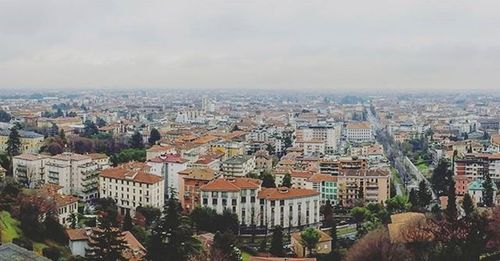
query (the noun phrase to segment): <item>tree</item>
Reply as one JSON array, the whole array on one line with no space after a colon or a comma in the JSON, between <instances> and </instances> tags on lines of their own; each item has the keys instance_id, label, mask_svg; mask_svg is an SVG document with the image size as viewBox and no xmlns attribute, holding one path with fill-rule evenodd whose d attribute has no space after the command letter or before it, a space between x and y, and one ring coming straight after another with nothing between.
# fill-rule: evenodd
<instances>
[{"instance_id":1,"label":"tree","mask_svg":"<svg viewBox=\"0 0 500 261\"><path fill-rule=\"evenodd\" d=\"M122 255L123 250L126 248L126 243L123 237L122 233L118 228L114 227L109 218L106 217L107 213L103 212L99 218L98 227L92 231L88 245L91 253L90 258L94 260L102 260L111 261L122 260L126 260Z\"/></svg>"},{"instance_id":2,"label":"tree","mask_svg":"<svg viewBox=\"0 0 500 261\"><path fill-rule=\"evenodd\" d=\"M86 120L84 123L84 127L83 131L82 136L89 138L94 135L98 134L99 132L99 130L96 124L93 122L89 120Z\"/></svg>"},{"instance_id":3,"label":"tree","mask_svg":"<svg viewBox=\"0 0 500 261\"><path fill-rule=\"evenodd\" d=\"M389 214L400 213L407 211L409 209L410 205L407 197L403 196L397 196L386 200L386 207Z\"/></svg>"},{"instance_id":4,"label":"tree","mask_svg":"<svg viewBox=\"0 0 500 261\"><path fill-rule=\"evenodd\" d=\"M10 133L7 142L7 150L6 148L7 153L10 157L11 158L20 154L21 152L21 144L20 135L16 126L14 126L10 129Z\"/></svg>"},{"instance_id":5,"label":"tree","mask_svg":"<svg viewBox=\"0 0 500 261\"><path fill-rule=\"evenodd\" d=\"M63 153L64 151L63 147L57 142L50 142L45 149L45 151L51 154L51 155L55 155Z\"/></svg>"},{"instance_id":6,"label":"tree","mask_svg":"<svg viewBox=\"0 0 500 261\"><path fill-rule=\"evenodd\" d=\"M96 119L96 125L99 127L103 127L107 125L105 124L107 124L105 120L99 117Z\"/></svg>"},{"instance_id":7,"label":"tree","mask_svg":"<svg viewBox=\"0 0 500 261\"><path fill-rule=\"evenodd\" d=\"M350 214L356 225L357 230L360 231L362 223L371 215L370 211L365 208L360 207L356 207L352 209Z\"/></svg>"},{"instance_id":8,"label":"tree","mask_svg":"<svg viewBox=\"0 0 500 261\"><path fill-rule=\"evenodd\" d=\"M156 128L152 128L150 132L150 134L148 140L149 143L152 147L158 141L161 139L161 136L159 132Z\"/></svg>"},{"instance_id":9,"label":"tree","mask_svg":"<svg viewBox=\"0 0 500 261\"><path fill-rule=\"evenodd\" d=\"M214 242L211 250L210 257L211 255L211 260L216 261L239 261L242 259L240 250L235 247L236 241L236 236L230 231L228 230L223 233L217 231L214 236Z\"/></svg>"},{"instance_id":10,"label":"tree","mask_svg":"<svg viewBox=\"0 0 500 261\"><path fill-rule=\"evenodd\" d=\"M132 219L129 212L127 211L124 218L122 226L122 230L125 231L131 231L131 230L133 226Z\"/></svg>"},{"instance_id":11,"label":"tree","mask_svg":"<svg viewBox=\"0 0 500 261\"><path fill-rule=\"evenodd\" d=\"M77 219L77 214L73 213L72 212L69 216L68 220L70 224L69 226L71 229L75 229L77 227L78 217Z\"/></svg>"},{"instance_id":12,"label":"tree","mask_svg":"<svg viewBox=\"0 0 500 261\"><path fill-rule=\"evenodd\" d=\"M274 177L269 173L264 173L262 176L262 187L267 188L274 188L276 187Z\"/></svg>"},{"instance_id":13,"label":"tree","mask_svg":"<svg viewBox=\"0 0 500 261\"><path fill-rule=\"evenodd\" d=\"M51 136L55 136L59 134L59 128L57 124L53 123L52 124L52 125L49 131L49 135Z\"/></svg>"},{"instance_id":14,"label":"tree","mask_svg":"<svg viewBox=\"0 0 500 261\"><path fill-rule=\"evenodd\" d=\"M418 198L418 193L413 187L410 191L409 196L409 201L411 204L413 208L418 208L420 206Z\"/></svg>"},{"instance_id":15,"label":"tree","mask_svg":"<svg viewBox=\"0 0 500 261\"><path fill-rule=\"evenodd\" d=\"M273 256L280 257L284 256L283 245L283 231L281 226L278 225L274 227L271 240L270 252Z\"/></svg>"},{"instance_id":16,"label":"tree","mask_svg":"<svg viewBox=\"0 0 500 261\"><path fill-rule=\"evenodd\" d=\"M143 222L145 227L148 228L152 225L154 221L158 219L161 215L161 210L157 208L149 206L140 206L136 208L136 213L135 217L136 221L136 225L137 223L138 214L142 216L144 218L144 222Z\"/></svg>"},{"instance_id":17,"label":"tree","mask_svg":"<svg viewBox=\"0 0 500 261\"><path fill-rule=\"evenodd\" d=\"M281 186L284 187L286 187L291 188L292 186L291 174L290 173L286 173L283 178Z\"/></svg>"},{"instance_id":18,"label":"tree","mask_svg":"<svg viewBox=\"0 0 500 261\"><path fill-rule=\"evenodd\" d=\"M431 179L431 185L432 183L434 189L438 196L441 196L446 195L449 190L448 187L453 175L453 173L449 168L449 163L446 159L441 159L438 163L438 164L434 170Z\"/></svg>"},{"instance_id":19,"label":"tree","mask_svg":"<svg viewBox=\"0 0 500 261\"><path fill-rule=\"evenodd\" d=\"M494 191L493 184L489 172L486 172L484 175L483 188L483 195L484 193L483 200L483 204L487 207L492 207L494 204L494 197L493 199Z\"/></svg>"},{"instance_id":20,"label":"tree","mask_svg":"<svg viewBox=\"0 0 500 261\"><path fill-rule=\"evenodd\" d=\"M308 228L302 232L300 236L300 244L304 247L305 251L304 256L306 256L307 250L309 251L309 255L312 255L315 250L320 238L320 235L318 231L314 228Z\"/></svg>"},{"instance_id":21,"label":"tree","mask_svg":"<svg viewBox=\"0 0 500 261\"><path fill-rule=\"evenodd\" d=\"M454 179L451 179L451 182L448 189L449 189L448 194L448 200L446 210L446 214L449 219L453 221L457 219L457 209L456 200L455 183Z\"/></svg>"},{"instance_id":22,"label":"tree","mask_svg":"<svg viewBox=\"0 0 500 261\"><path fill-rule=\"evenodd\" d=\"M135 131L131 138L130 145L133 148L140 149L144 148L144 145L143 138L140 132L136 131Z\"/></svg>"},{"instance_id":23,"label":"tree","mask_svg":"<svg viewBox=\"0 0 500 261\"><path fill-rule=\"evenodd\" d=\"M465 214L466 217L470 217L475 211L475 208L473 203L472 200L471 196L467 193L466 193L463 198L462 206L464 210Z\"/></svg>"},{"instance_id":24,"label":"tree","mask_svg":"<svg viewBox=\"0 0 500 261\"><path fill-rule=\"evenodd\" d=\"M182 209L176 197L175 192L172 192L169 198L165 204L165 208L161 218L155 222L152 232L147 244L147 251L146 260L188 260L189 257L197 254L200 249L200 243L197 239L193 237L193 232L191 226L191 220L186 216L182 215Z\"/></svg>"},{"instance_id":25,"label":"tree","mask_svg":"<svg viewBox=\"0 0 500 261\"><path fill-rule=\"evenodd\" d=\"M59 136L65 145L67 142L67 141L64 129L60 129Z\"/></svg>"},{"instance_id":26,"label":"tree","mask_svg":"<svg viewBox=\"0 0 500 261\"><path fill-rule=\"evenodd\" d=\"M44 256L50 259L56 261L60 259L61 253L59 249L55 247L47 247L42 250L43 257Z\"/></svg>"},{"instance_id":27,"label":"tree","mask_svg":"<svg viewBox=\"0 0 500 261\"><path fill-rule=\"evenodd\" d=\"M327 228L331 228L330 235L332 238L332 248L336 246L337 240L337 235L336 222L334 216L333 208L331 203L328 199L325 204L321 208L321 213L323 216L323 227Z\"/></svg>"},{"instance_id":28,"label":"tree","mask_svg":"<svg viewBox=\"0 0 500 261\"><path fill-rule=\"evenodd\" d=\"M421 180L419 184L418 194L418 203L419 207L425 207L430 204L430 203L432 199L432 195L427 186L427 184L425 180Z\"/></svg>"},{"instance_id":29,"label":"tree","mask_svg":"<svg viewBox=\"0 0 500 261\"><path fill-rule=\"evenodd\" d=\"M10 121L12 118L12 116L7 112L3 110L0 110L0 122L10 122Z\"/></svg>"}]
</instances>

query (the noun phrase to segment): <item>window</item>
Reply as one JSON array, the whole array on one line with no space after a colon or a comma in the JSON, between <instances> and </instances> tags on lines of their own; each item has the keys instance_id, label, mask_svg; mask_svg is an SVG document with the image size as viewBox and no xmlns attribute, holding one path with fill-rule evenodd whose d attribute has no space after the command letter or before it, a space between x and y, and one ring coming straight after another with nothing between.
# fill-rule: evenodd
<instances>
[{"instance_id":1,"label":"window","mask_svg":"<svg viewBox=\"0 0 500 261\"><path fill-rule=\"evenodd\" d=\"M242 196L241 199L241 203L246 203L246 196Z\"/></svg>"},{"instance_id":2,"label":"window","mask_svg":"<svg viewBox=\"0 0 500 261\"><path fill-rule=\"evenodd\" d=\"M217 198L213 198L212 200L212 204L215 205L219 204L218 203L218 202Z\"/></svg>"}]
</instances>

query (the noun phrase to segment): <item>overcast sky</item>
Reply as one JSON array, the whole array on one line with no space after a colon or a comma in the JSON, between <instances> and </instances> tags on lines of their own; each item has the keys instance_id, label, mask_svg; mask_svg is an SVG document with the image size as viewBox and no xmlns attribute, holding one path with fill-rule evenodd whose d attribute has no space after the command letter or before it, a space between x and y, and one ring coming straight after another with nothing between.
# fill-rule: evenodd
<instances>
[{"instance_id":1,"label":"overcast sky","mask_svg":"<svg viewBox=\"0 0 500 261\"><path fill-rule=\"evenodd\" d=\"M463 0L418 0L314 1L310 0L290 1L267 0L195 1L142 1L68 0L50 1L0 0L0 89L105 88L201 88L312 89L333 91L358 90L463 90L471 89L500 90L500 1Z\"/></svg>"}]
</instances>

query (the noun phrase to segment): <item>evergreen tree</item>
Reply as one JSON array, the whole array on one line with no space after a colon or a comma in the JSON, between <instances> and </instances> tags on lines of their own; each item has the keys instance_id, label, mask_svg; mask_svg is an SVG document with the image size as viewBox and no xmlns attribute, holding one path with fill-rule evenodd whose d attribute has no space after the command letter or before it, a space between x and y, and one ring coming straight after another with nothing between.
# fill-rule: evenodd
<instances>
[{"instance_id":1,"label":"evergreen tree","mask_svg":"<svg viewBox=\"0 0 500 261\"><path fill-rule=\"evenodd\" d=\"M50 129L50 136L55 136L59 134L59 128L57 124L53 123L52 124L52 125Z\"/></svg>"},{"instance_id":2,"label":"evergreen tree","mask_svg":"<svg viewBox=\"0 0 500 261\"><path fill-rule=\"evenodd\" d=\"M10 122L10 121L12 118L12 116L7 112L3 110L0 110L0 122Z\"/></svg>"},{"instance_id":3,"label":"evergreen tree","mask_svg":"<svg viewBox=\"0 0 500 261\"><path fill-rule=\"evenodd\" d=\"M409 201L411 204L413 208L419 208L420 206L418 198L418 193L413 187L410 191L409 196Z\"/></svg>"},{"instance_id":4,"label":"evergreen tree","mask_svg":"<svg viewBox=\"0 0 500 261\"><path fill-rule=\"evenodd\" d=\"M61 129L59 133L59 136L65 145L67 143L67 139L66 138L64 129Z\"/></svg>"},{"instance_id":5,"label":"evergreen tree","mask_svg":"<svg viewBox=\"0 0 500 261\"><path fill-rule=\"evenodd\" d=\"M223 261L221 260L228 261L242 261L241 251L235 246L237 241L236 236L229 230L227 230L223 233L217 231L214 236L214 242L211 251L211 260L218 261L218 260Z\"/></svg>"},{"instance_id":6,"label":"evergreen tree","mask_svg":"<svg viewBox=\"0 0 500 261\"><path fill-rule=\"evenodd\" d=\"M282 227L278 225L274 227L271 240L270 252L273 256L280 257L284 256L283 245L283 234Z\"/></svg>"},{"instance_id":7,"label":"evergreen tree","mask_svg":"<svg viewBox=\"0 0 500 261\"><path fill-rule=\"evenodd\" d=\"M135 131L131 138L131 141L130 146L133 148L140 149L144 148L144 144L142 135L137 131Z\"/></svg>"},{"instance_id":8,"label":"evergreen tree","mask_svg":"<svg viewBox=\"0 0 500 261\"><path fill-rule=\"evenodd\" d=\"M150 132L150 134L148 140L149 143L152 147L158 141L161 139L161 136L159 132L156 128L152 128Z\"/></svg>"},{"instance_id":9,"label":"evergreen tree","mask_svg":"<svg viewBox=\"0 0 500 261\"><path fill-rule=\"evenodd\" d=\"M483 204L487 207L491 207L494 205L493 200L494 190L492 181L489 172L486 172L484 175L483 188Z\"/></svg>"},{"instance_id":10,"label":"evergreen tree","mask_svg":"<svg viewBox=\"0 0 500 261\"><path fill-rule=\"evenodd\" d=\"M7 153L11 158L20 154L21 152L21 144L20 135L16 126L14 126L10 129L10 133L7 142Z\"/></svg>"},{"instance_id":11,"label":"evergreen tree","mask_svg":"<svg viewBox=\"0 0 500 261\"><path fill-rule=\"evenodd\" d=\"M448 189L448 200L446 210L446 214L449 219L453 221L457 219L457 210L456 199L455 186L455 182L452 178Z\"/></svg>"},{"instance_id":12,"label":"evergreen tree","mask_svg":"<svg viewBox=\"0 0 500 261\"><path fill-rule=\"evenodd\" d=\"M453 173L449 168L449 163L446 159L441 159L436 167L433 172L431 179L431 183L434 189L438 196L441 196L446 195L449 190L448 187L450 183L451 178L452 180Z\"/></svg>"},{"instance_id":13,"label":"evergreen tree","mask_svg":"<svg viewBox=\"0 0 500 261\"><path fill-rule=\"evenodd\" d=\"M274 188L276 187L274 177L269 173L263 173L262 178L262 187L267 188Z\"/></svg>"},{"instance_id":14,"label":"evergreen tree","mask_svg":"<svg viewBox=\"0 0 500 261\"><path fill-rule=\"evenodd\" d=\"M287 173L286 173L283 178L281 186L284 187L292 188L290 187L292 187L291 174Z\"/></svg>"},{"instance_id":15,"label":"evergreen tree","mask_svg":"<svg viewBox=\"0 0 500 261\"><path fill-rule=\"evenodd\" d=\"M126 243L123 238L122 232L117 228L112 226L109 218L106 218L107 213L103 213L100 217L97 229L94 229L90 237L89 244L89 248L91 249L90 260L103 260L107 261L126 260L122 255L123 250L126 248Z\"/></svg>"},{"instance_id":16,"label":"evergreen tree","mask_svg":"<svg viewBox=\"0 0 500 261\"><path fill-rule=\"evenodd\" d=\"M174 192L172 192L166 203L161 219L157 221L152 231L152 234L147 244L147 253L146 260L177 260L182 261L187 260L192 256L197 254L200 249L200 243L197 239L193 237L193 231L191 227L191 220L186 216L182 215L182 210Z\"/></svg>"},{"instance_id":17,"label":"evergreen tree","mask_svg":"<svg viewBox=\"0 0 500 261\"><path fill-rule=\"evenodd\" d=\"M337 237L336 222L334 216L333 207L330 201L331 200L327 200L325 204L326 205L323 205L321 209L321 213L323 216L323 227L327 228L331 228L331 231L330 235L332 238L332 248L336 245Z\"/></svg>"},{"instance_id":18,"label":"evergreen tree","mask_svg":"<svg viewBox=\"0 0 500 261\"><path fill-rule=\"evenodd\" d=\"M474 204L473 204L471 196L467 193L464 196L462 206L464 210L466 218L467 217L471 217L471 216L474 212L475 211Z\"/></svg>"},{"instance_id":19,"label":"evergreen tree","mask_svg":"<svg viewBox=\"0 0 500 261\"><path fill-rule=\"evenodd\" d=\"M84 127L83 132L81 135L85 137L90 138L90 137L99 133L99 130L96 124L93 122L89 120L86 120L84 123Z\"/></svg>"},{"instance_id":20,"label":"evergreen tree","mask_svg":"<svg viewBox=\"0 0 500 261\"><path fill-rule=\"evenodd\" d=\"M122 230L125 231L131 231L131 230L133 226L132 219L129 212L126 212L123 222L122 226Z\"/></svg>"},{"instance_id":21,"label":"evergreen tree","mask_svg":"<svg viewBox=\"0 0 500 261\"><path fill-rule=\"evenodd\" d=\"M418 205L421 207L425 207L429 205L432 199L432 195L427 186L427 184L424 179L419 184L419 188L417 196L418 200Z\"/></svg>"}]
</instances>

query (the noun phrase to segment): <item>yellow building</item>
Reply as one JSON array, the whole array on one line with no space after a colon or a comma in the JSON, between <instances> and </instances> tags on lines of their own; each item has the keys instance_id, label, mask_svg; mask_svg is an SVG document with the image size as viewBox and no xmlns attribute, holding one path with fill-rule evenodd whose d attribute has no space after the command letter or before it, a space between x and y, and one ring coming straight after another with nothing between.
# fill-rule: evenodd
<instances>
[{"instance_id":1,"label":"yellow building","mask_svg":"<svg viewBox=\"0 0 500 261\"><path fill-rule=\"evenodd\" d=\"M44 136L35 132L19 130L21 145L21 153L38 153L44 141ZM10 129L0 129L0 151L6 151L8 138L10 133Z\"/></svg>"}]
</instances>

